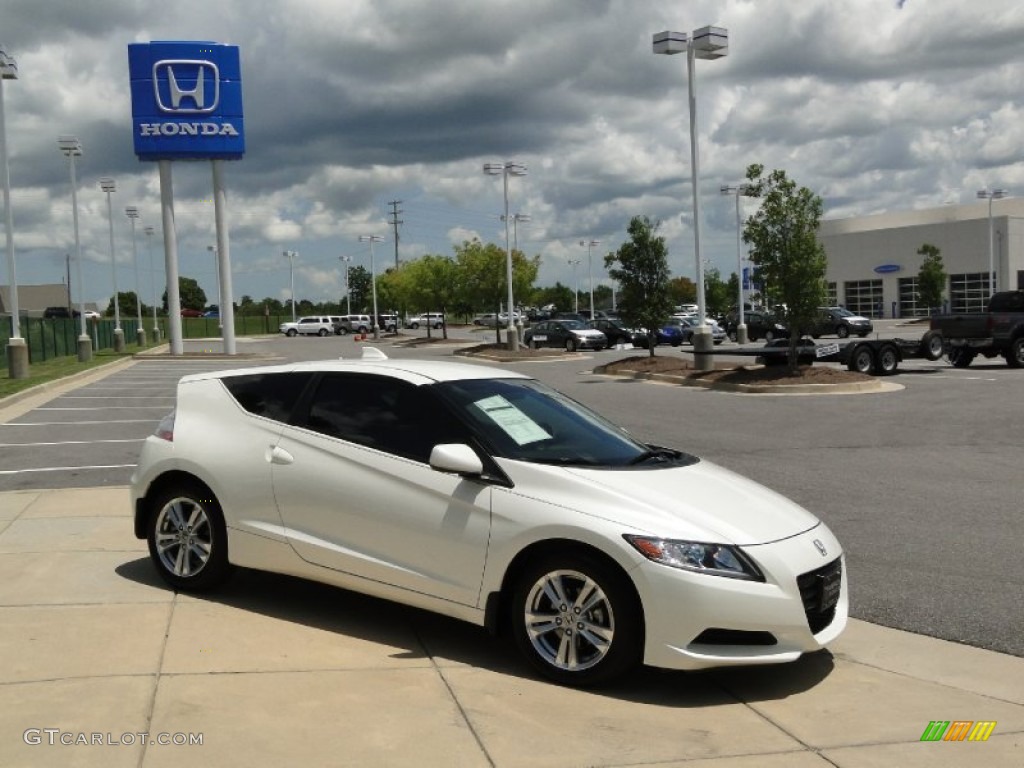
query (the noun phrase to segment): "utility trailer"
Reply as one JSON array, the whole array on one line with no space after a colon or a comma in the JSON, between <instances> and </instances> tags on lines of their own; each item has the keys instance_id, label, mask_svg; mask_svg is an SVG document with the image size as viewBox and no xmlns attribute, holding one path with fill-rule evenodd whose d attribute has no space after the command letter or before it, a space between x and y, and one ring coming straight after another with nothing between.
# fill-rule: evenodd
<instances>
[{"instance_id":1,"label":"utility trailer","mask_svg":"<svg viewBox=\"0 0 1024 768\"><path fill-rule=\"evenodd\" d=\"M899 365L904 359L921 358L934 361L940 360L944 353L943 337L938 332L928 331L919 340L893 339L860 339L848 342L819 345L809 338L802 338L797 346L798 362L805 365L817 362L839 362L852 371L877 375L890 375L896 373ZM755 357L756 361L767 366L779 366L788 364L789 339L776 339L762 347L707 351L695 354L723 354Z\"/></svg>"}]
</instances>

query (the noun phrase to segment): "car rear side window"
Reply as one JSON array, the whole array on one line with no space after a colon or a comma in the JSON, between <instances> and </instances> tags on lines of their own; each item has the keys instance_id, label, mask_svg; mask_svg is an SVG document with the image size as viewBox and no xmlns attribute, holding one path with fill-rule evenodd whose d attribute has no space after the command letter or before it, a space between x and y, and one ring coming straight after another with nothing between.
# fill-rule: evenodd
<instances>
[{"instance_id":1,"label":"car rear side window","mask_svg":"<svg viewBox=\"0 0 1024 768\"><path fill-rule=\"evenodd\" d=\"M288 422L295 405L314 374L306 372L297 373L279 372L225 377L222 381L234 399L248 412L281 422Z\"/></svg>"}]
</instances>

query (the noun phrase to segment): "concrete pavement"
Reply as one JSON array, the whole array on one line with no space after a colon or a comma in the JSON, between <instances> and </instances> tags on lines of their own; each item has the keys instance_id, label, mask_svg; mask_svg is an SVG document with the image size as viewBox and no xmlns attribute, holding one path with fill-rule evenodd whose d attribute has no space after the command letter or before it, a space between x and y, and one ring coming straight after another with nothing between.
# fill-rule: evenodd
<instances>
[{"instance_id":1,"label":"concrete pavement","mask_svg":"<svg viewBox=\"0 0 1024 768\"><path fill-rule=\"evenodd\" d=\"M223 590L204 598L173 593L157 579L143 542L133 538L127 488L122 487L0 493L0 765L10 766L315 765L388 766L751 766L1018 766L1024 763L1024 660L855 621L834 648L791 665L694 673L645 669L619 687L591 692L561 688L534 678L507 646L473 626L300 580L247 571L239 572ZM931 721L996 721L987 742L920 742Z\"/></svg>"}]
</instances>

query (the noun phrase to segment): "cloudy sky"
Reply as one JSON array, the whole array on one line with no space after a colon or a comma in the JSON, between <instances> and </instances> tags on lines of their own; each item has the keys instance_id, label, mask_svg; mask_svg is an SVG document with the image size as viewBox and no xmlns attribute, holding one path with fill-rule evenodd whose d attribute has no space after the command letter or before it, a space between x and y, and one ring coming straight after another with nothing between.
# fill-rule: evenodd
<instances>
[{"instance_id":1,"label":"cloudy sky","mask_svg":"<svg viewBox=\"0 0 1024 768\"><path fill-rule=\"evenodd\" d=\"M528 166L528 176L510 179L510 210L531 216L517 230L519 248L542 257L539 284L573 283L570 259L581 258L579 286L586 286L587 252L580 239L601 241L593 250L595 279L604 278L602 255L622 244L629 218L640 213L662 221L674 275L695 275L685 56L653 56L652 33L714 25L729 29L729 56L697 65L703 257L727 275L736 269L735 202L718 188L739 181L751 162L782 169L824 198L826 219L969 202L982 187L1024 192L1024 42L1024 6L1014 0L635 0L179 0L0 0L0 41L19 64L20 80L4 82L4 97L19 284L62 282L66 255L74 252L69 170L55 143L59 134L76 134L85 148L77 166L85 298L105 301L112 291L106 197L97 184L102 175L118 181L113 200L119 288L133 289L131 229L123 207L138 206L142 294L149 299L146 224L160 226L157 166L134 157L126 45L154 40L208 40L240 46L248 149L244 160L226 164L234 295L288 297L289 269L282 250L296 250L295 281L298 298L337 299L343 291L342 256L369 267L369 251L358 235L379 234L378 265L394 264L389 202L400 201L399 258L452 253L452 245L474 237L503 244L501 178L484 176L481 164L512 159ZM210 167L205 161L174 164L175 200L181 274L196 278L214 302L213 258L206 248L215 242ZM151 248L158 265L163 242L156 236Z\"/></svg>"}]
</instances>

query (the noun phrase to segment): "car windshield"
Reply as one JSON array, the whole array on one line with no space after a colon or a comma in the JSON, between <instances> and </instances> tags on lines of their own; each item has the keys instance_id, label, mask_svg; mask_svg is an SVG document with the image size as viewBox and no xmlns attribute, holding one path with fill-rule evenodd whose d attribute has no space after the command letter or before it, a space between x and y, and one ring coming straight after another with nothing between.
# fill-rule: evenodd
<instances>
[{"instance_id":1,"label":"car windshield","mask_svg":"<svg viewBox=\"0 0 1024 768\"><path fill-rule=\"evenodd\" d=\"M843 308L832 309L833 312L841 317L850 317L855 316L853 312L847 309Z\"/></svg>"},{"instance_id":2,"label":"car windshield","mask_svg":"<svg viewBox=\"0 0 1024 768\"><path fill-rule=\"evenodd\" d=\"M570 320L558 320L566 330L585 330L589 327L585 323L579 320Z\"/></svg>"},{"instance_id":3,"label":"car windshield","mask_svg":"<svg viewBox=\"0 0 1024 768\"><path fill-rule=\"evenodd\" d=\"M437 393L447 401L495 456L521 461L569 466L636 467L676 466L695 462L696 458L672 450L653 448L634 439L626 431L604 419L570 398L534 380L526 379L473 379L440 383L434 386Z\"/></svg>"}]
</instances>

